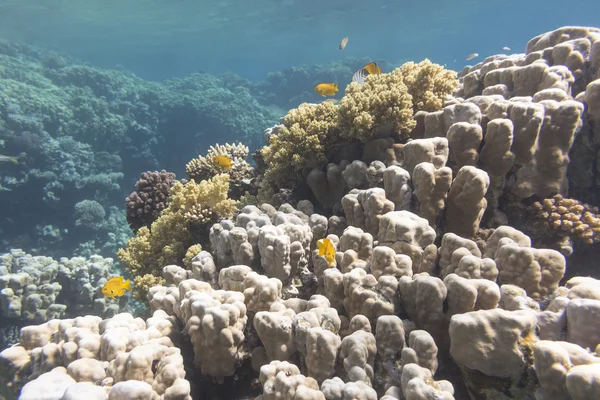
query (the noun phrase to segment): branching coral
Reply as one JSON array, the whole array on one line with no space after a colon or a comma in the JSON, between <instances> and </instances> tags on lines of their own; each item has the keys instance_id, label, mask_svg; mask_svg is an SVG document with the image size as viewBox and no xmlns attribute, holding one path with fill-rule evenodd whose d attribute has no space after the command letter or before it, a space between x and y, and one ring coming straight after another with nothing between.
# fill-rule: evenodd
<instances>
[{"instance_id":1,"label":"branching coral","mask_svg":"<svg viewBox=\"0 0 600 400\"><path fill-rule=\"evenodd\" d=\"M126 266L126 270L134 277L134 295L138 298L144 298L148 287L143 283L149 280L144 275L159 274L163 266L180 263L189 247L193 242L191 234L187 231L184 216L178 213L166 212L153 223L150 229L143 227L139 229L135 237L131 238L124 249L119 249L117 255L120 261Z\"/></svg>"},{"instance_id":2,"label":"branching coral","mask_svg":"<svg viewBox=\"0 0 600 400\"><path fill-rule=\"evenodd\" d=\"M175 180L175 174L164 170L155 172L148 171L143 173L136 184L136 191L132 192L126 199L127 220L131 228L136 232L142 227L149 227L158 217L163 210L167 207L169 191Z\"/></svg>"},{"instance_id":3,"label":"branching coral","mask_svg":"<svg viewBox=\"0 0 600 400\"><path fill-rule=\"evenodd\" d=\"M271 132L268 145L260 151L267 165L261 190L265 192L271 186L281 188L295 186L303 173L304 179L311 169L325 167L331 154L346 144L359 141L364 142L382 135L407 134L415 128L416 122L413 116L414 112L422 110L433 111L440 108L446 95L450 94L458 84L455 73L426 60L418 64L409 63L387 74L369 76L364 84L352 83L348 86L339 107L329 103L322 103L317 105L303 104L299 107L290 111L283 120L283 125L275 132Z\"/></svg>"},{"instance_id":4,"label":"branching coral","mask_svg":"<svg viewBox=\"0 0 600 400\"><path fill-rule=\"evenodd\" d=\"M533 204L534 215L536 230L545 235L555 235L561 237L577 238L588 244L600 242L600 215L598 207L593 207L587 204L583 204L576 200L567 198L560 195L553 196L555 197L545 199L541 202L537 202Z\"/></svg>"},{"instance_id":5,"label":"branching coral","mask_svg":"<svg viewBox=\"0 0 600 400\"><path fill-rule=\"evenodd\" d=\"M381 133L408 133L416 126L416 122L413 118L413 108L412 97L407 86L403 80L403 73L399 68L387 74L369 76L363 85L352 83L347 87L345 95L340 104L340 114L347 129L344 129L342 134L346 139L355 138L365 141L372 139Z\"/></svg>"},{"instance_id":6,"label":"branching coral","mask_svg":"<svg viewBox=\"0 0 600 400\"><path fill-rule=\"evenodd\" d=\"M159 276L163 266L171 264L182 264L191 247L197 249L198 238L203 232L207 232L211 224L219 220L231 218L236 208L236 201L227 198L229 187L229 175L222 174L196 184L193 180L185 184L176 181L171 189L169 200L169 205L155 222L149 228L145 227L140 228L135 237L131 238L124 249L119 249L118 256L121 262L126 265L126 270L133 276L135 285L134 292L137 297L145 298L146 290L151 287L144 283L153 282L147 275Z\"/></svg>"},{"instance_id":7,"label":"branching coral","mask_svg":"<svg viewBox=\"0 0 600 400\"><path fill-rule=\"evenodd\" d=\"M442 108L444 98L455 90L459 83L457 79L457 75L454 71L445 69L443 66L432 63L430 60L426 59L418 64L412 62L408 62L402 65L399 69L403 76L403 81L412 97L413 107L413 111L426 111L430 112L438 110Z\"/></svg>"},{"instance_id":8,"label":"branching coral","mask_svg":"<svg viewBox=\"0 0 600 400\"><path fill-rule=\"evenodd\" d=\"M191 225L206 224L218 221L222 219L231 218L236 208L236 200L228 199L229 183L229 175L221 174L207 180L198 183L191 181L184 185L180 182L176 182L172 187L169 207L167 211L183 215L186 223Z\"/></svg>"},{"instance_id":9,"label":"branching coral","mask_svg":"<svg viewBox=\"0 0 600 400\"><path fill-rule=\"evenodd\" d=\"M202 250L202 246L199 244L195 244L187 249L186 254L183 260L184 265L189 269L193 268L192 267L192 259L198 255Z\"/></svg>"},{"instance_id":10,"label":"branching coral","mask_svg":"<svg viewBox=\"0 0 600 400\"><path fill-rule=\"evenodd\" d=\"M251 167L246 160L250 151L246 145L239 143L232 145L227 143L223 145L210 146L206 156L199 156L191 161L186 166L186 172L189 179L198 182L215 176L224 173L230 176L230 188L229 197L237 200L249 190L252 188L251 179L254 178L254 168ZM216 156L224 156L230 158L233 163L231 170L225 170L219 167L215 162Z\"/></svg>"},{"instance_id":11,"label":"branching coral","mask_svg":"<svg viewBox=\"0 0 600 400\"><path fill-rule=\"evenodd\" d=\"M330 136L335 136L338 126L338 107L330 103L323 103L317 105L303 104L296 109L292 109L284 118L284 126L270 138L269 145L261 149L261 154L268 165L264 180L279 187L284 187L297 182L300 172L304 169L326 166L327 160L324 153L325 149L325 143Z\"/></svg>"}]
</instances>

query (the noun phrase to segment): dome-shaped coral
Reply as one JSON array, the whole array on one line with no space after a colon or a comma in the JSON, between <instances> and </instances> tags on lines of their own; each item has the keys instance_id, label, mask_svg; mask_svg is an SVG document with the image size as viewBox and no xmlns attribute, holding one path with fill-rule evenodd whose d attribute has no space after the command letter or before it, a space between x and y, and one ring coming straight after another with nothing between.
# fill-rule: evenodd
<instances>
[{"instance_id":1,"label":"dome-shaped coral","mask_svg":"<svg viewBox=\"0 0 600 400\"><path fill-rule=\"evenodd\" d=\"M136 184L136 191L132 192L126 199L127 220L132 230L136 233L142 226L149 227L155 221L163 210L167 207L169 191L175 180L175 174L164 170L155 172L148 171L144 172Z\"/></svg>"}]
</instances>

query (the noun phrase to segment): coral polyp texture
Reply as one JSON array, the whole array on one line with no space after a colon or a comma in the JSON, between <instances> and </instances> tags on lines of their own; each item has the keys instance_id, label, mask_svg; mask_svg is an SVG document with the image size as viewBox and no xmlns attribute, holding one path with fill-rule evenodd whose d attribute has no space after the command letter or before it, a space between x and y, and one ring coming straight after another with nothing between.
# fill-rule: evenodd
<instances>
[{"instance_id":1,"label":"coral polyp texture","mask_svg":"<svg viewBox=\"0 0 600 400\"><path fill-rule=\"evenodd\" d=\"M233 172L212 170L208 160L214 153L241 160L248 154L239 146L215 146L207 155L188 164L189 182L173 182L166 207L149 227L142 226L118 256L134 279L136 295L146 301L153 315L146 320L125 314L58 319L49 305L41 324L21 328L19 344L0 352L0 390L6 398L41 399L39 389L65 400L84 393L93 399L214 399L365 400L497 399L580 400L600 399L600 280L587 275L581 260L587 257L598 264L598 181L580 176L595 177L600 93L600 28L566 27L532 38L523 54L491 56L457 75L427 61L407 64L382 76L368 76L364 85L351 84L340 104L304 104L288 113L280 125L267 130L256 175L261 184L260 203L239 205L230 195ZM15 313L30 287L47 296L62 290L55 283L62 269L43 257L34 263L43 273L34 274L35 284L26 283L15 255L3 256L11 266L1 292L3 311ZM327 238L335 253L325 255L318 243ZM80 265L83 261L69 261L64 268Z\"/></svg>"},{"instance_id":2,"label":"coral polyp texture","mask_svg":"<svg viewBox=\"0 0 600 400\"><path fill-rule=\"evenodd\" d=\"M545 199L541 202L537 202L533 204L535 211L535 219L536 227L542 235L553 235L578 239L588 244L600 242L600 213L599 209L573 199L565 198L560 195L553 196L555 197Z\"/></svg>"},{"instance_id":3,"label":"coral polyp texture","mask_svg":"<svg viewBox=\"0 0 600 400\"><path fill-rule=\"evenodd\" d=\"M93 256L88 259L81 257L54 259L50 257L30 255L19 249L14 249L9 253L0 255L0 293L1 315L16 324L29 323L38 323L63 317L90 314L102 317L109 317L116 314L127 305L127 296L120 300L110 300L102 295L101 288L113 274L113 259Z\"/></svg>"},{"instance_id":4,"label":"coral polyp texture","mask_svg":"<svg viewBox=\"0 0 600 400\"><path fill-rule=\"evenodd\" d=\"M127 220L131 229L135 232L144 226L148 227L157 219L160 214L168 205L167 201L170 189L175 180L175 174L163 170L154 172L148 171L143 173L136 184L136 190L129 195L126 199Z\"/></svg>"}]
</instances>

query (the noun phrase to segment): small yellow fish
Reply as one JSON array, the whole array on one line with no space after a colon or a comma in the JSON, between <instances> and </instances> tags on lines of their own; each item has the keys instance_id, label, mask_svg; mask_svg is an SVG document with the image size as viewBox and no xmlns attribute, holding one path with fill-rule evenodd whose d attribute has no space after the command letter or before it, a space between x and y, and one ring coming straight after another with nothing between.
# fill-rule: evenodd
<instances>
[{"instance_id":1,"label":"small yellow fish","mask_svg":"<svg viewBox=\"0 0 600 400\"><path fill-rule=\"evenodd\" d=\"M1 155L0 153L0 162L11 162L17 164L19 164L20 160L19 162L20 157L18 156L9 156Z\"/></svg>"},{"instance_id":2,"label":"small yellow fish","mask_svg":"<svg viewBox=\"0 0 600 400\"><path fill-rule=\"evenodd\" d=\"M341 101L338 99L327 99L322 102L323 103L328 103L337 104Z\"/></svg>"},{"instance_id":3,"label":"small yellow fish","mask_svg":"<svg viewBox=\"0 0 600 400\"><path fill-rule=\"evenodd\" d=\"M508 48L510 47L504 46L502 49L506 51L510 51L512 49Z\"/></svg>"},{"instance_id":4,"label":"small yellow fish","mask_svg":"<svg viewBox=\"0 0 600 400\"><path fill-rule=\"evenodd\" d=\"M232 168L233 164L232 160L229 157L220 155L214 157L213 161L216 166L224 170L229 170Z\"/></svg>"},{"instance_id":5,"label":"small yellow fish","mask_svg":"<svg viewBox=\"0 0 600 400\"><path fill-rule=\"evenodd\" d=\"M477 53L473 53L469 55L468 55L466 59L468 61L473 59L479 56L479 54Z\"/></svg>"},{"instance_id":6,"label":"small yellow fish","mask_svg":"<svg viewBox=\"0 0 600 400\"><path fill-rule=\"evenodd\" d=\"M319 256L324 256L329 265L331 265L334 263L336 254L335 248L332 242L329 238L320 239L317 243L318 253Z\"/></svg>"},{"instance_id":7,"label":"small yellow fish","mask_svg":"<svg viewBox=\"0 0 600 400\"><path fill-rule=\"evenodd\" d=\"M346 38L342 39L341 43L339 45L339 50L341 51L345 49L343 48L345 48L348 41L348 37L344 37Z\"/></svg>"},{"instance_id":8,"label":"small yellow fish","mask_svg":"<svg viewBox=\"0 0 600 400\"><path fill-rule=\"evenodd\" d=\"M339 90L338 87L337 83L322 83L315 86L314 90L322 96L324 97L329 96L335 96L336 92Z\"/></svg>"},{"instance_id":9,"label":"small yellow fish","mask_svg":"<svg viewBox=\"0 0 600 400\"><path fill-rule=\"evenodd\" d=\"M130 280L124 280L124 276L117 276L119 277L114 277L108 280L102 288L102 292L105 297L112 299L120 297L124 295L126 290L131 290L131 284Z\"/></svg>"},{"instance_id":10,"label":"small yellow fish","mask_svg":"<svg viewBox=\"0 0 600 400\"><path fill-rule=\"evenodd\" d=\"M382 73L381 69L375 62L371 62L360 69L354 74L352 78L352 82L356 82L362 85L368 75L378 75Z\"/></svg>"}]
</instances>

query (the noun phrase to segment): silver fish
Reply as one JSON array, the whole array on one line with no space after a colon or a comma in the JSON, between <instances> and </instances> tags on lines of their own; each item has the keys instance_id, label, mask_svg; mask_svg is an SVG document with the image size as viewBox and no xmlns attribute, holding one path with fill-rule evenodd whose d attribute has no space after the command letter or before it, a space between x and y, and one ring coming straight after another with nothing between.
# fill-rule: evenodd
<instances>
[{"instance_id":1,"label":"silver fish","mask_svg":"<svg viewBox=\"0 0 600 400\"><path fill-rule=\"evenodd\" d=\"M345 48L348 41L348 37L345 37L341 42L339 45L339 50L341 51L345 49L343 48Z\"/></svg>"},{"instance_id":2,"label":"silver fish","mask_svg":"<svg viewBox=\"0 0 600 400\"><path fill-rule=\"evenodd\" d=\"M19 163L19 157L17 156L11 156L1 155L0 153L0 162L11 162L17 164Z\"/></svg>"}]
</instances>

